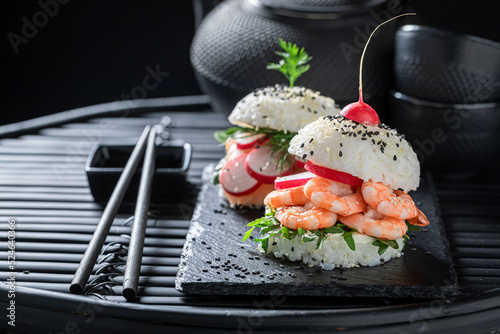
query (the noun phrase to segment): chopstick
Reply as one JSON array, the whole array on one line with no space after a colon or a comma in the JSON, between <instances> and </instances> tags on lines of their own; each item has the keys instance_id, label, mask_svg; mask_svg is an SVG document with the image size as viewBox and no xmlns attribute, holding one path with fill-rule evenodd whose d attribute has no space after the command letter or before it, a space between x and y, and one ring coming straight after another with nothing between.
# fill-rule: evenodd
<instances>
[{"instance_id":1,"label":"chopstick","mask_svg":"<svg viewBox=\"0 0 500 334\"><path fill-rule=\"evenodd\" d=\"M134 221L132 229L123 281L122 294L127 300L133 300L136 296L143 253L145 233L147 222L151 191L155 168L156 155L155 142L158 131L154 126L149 135L140 182L139 189L134 216Z\"/></svg>"},{"instance_id":2,"label":"chopstick","mask_svg":"<svg viewBox=\"0 0 500 334\"><path fill-rule=\"evenodd\" d=\"M81 294L83 291L108 234L113 221L118 211L126 191L139 164L146 148L147 139L152 127L148 124L144 129L128 160L120 177L106 206L99 222L80 263L76 271L70 286L70 292L74 294Z\"/></svg>"}]
</instances>

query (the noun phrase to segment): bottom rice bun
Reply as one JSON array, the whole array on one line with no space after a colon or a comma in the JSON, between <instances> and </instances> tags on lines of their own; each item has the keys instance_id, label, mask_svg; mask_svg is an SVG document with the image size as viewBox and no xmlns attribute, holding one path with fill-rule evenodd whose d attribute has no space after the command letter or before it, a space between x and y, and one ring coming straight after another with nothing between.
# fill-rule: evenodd
<instances>
[{"instance_id":1,"label":"bottom rice bun","mask_svg":"<svg viewBox=\"0 0 500 334\"><path fill-rule=\"evenodd\" d=\"M340 115L322 117L306 126L290 141L289 152L307 161L304 167L308 172L289 178L278 178L275 183L277 189L264 198L266 215L248 224L251 228L244 236L245 241L256 227L260 230L261 237L255 239L260 245L260 250L279 258L301 261L309 266L319 266L328 270L337 267L375 266L401 256L409 231L417 231L429 223L424 213L419 210L407 191L418 189L420 174L420 168L416 155L407 141L396 131L383 124L371 124L359 123Z\"/></svg>"},{"instance_id":2,"label":"bottom rice bun","mask_svg":"<svg viewBox=\"0 0 500 334\"><path fill-rule=\"evenodd\" d=\"M378 247L371 245L378 239L358 233L353 233L353 237L356 247L355 251L351 250L340 234L328 234L326 238L319 249L316 249L316 242L302 242L299 237L291 240L281 237L271 237L269 246L267 252L278 258L285 258L294 261L300 261L311 267L318 266L326 270L330 270L337 267L350 268L362 266L376 266L395 258L399 258L402 254L401 250L404 248L404 238L395 239L400 249L395 249L390 247L381 255L378 254ZM258 248L263 251L262 247Z\"/></svg>"}]
</instances>

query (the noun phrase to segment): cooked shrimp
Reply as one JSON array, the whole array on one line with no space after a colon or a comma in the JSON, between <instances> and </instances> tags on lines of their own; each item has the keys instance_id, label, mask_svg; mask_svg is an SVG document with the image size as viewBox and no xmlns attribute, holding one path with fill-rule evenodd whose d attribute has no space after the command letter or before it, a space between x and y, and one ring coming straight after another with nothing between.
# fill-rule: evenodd
<instances>
[{"instance_id":1,"label":"cooked shrimp","mask_svg":"<svg viewBox=\"0 0 500 334\"><path fill-rule=\"evenodd\" d=\"M287 206L302 206L306 204L309 200L304 194L304 186L300 186L298 187L289 188L283 189L275 190L271 192L266 196L264 200L264 204L270 206L273 210L280 207Z\"/></svg>"},{"instance_id":2,"label":"cooked shrimp","mask_svg":"<svg viewBox=\"0 0 500 334\"><path fill-rule=\"evenodd\" d=\"M358 232L378 238L394 240L403 237L407 231L407 227L404 220L385 216L381 214L369 206L365 212L347 216L339 216L338 219L344 224L357 230Z\"/></svg>"},{"instance_id":3,"label":"cooked shrimp","mask_svg":"<svg viewBox=\"0 0 500 334\"><path fill-rule=\"evenodd\" d=\"M351 186L321 177L313 177L304 187L304 193L315 205L337 214L346 216L365 211L367 205L359 191L353 193Z\"/></svg>"},{"instance_id":4,"label":"cooked shrimp","mask_svg":"<svg viewBox=\"0 0 500 334\"><path fill-rule=\"evenodd\" d=\"M363 197L367 204L380 213L390 217L401 219L408 219L416 217L418 214L418 209L410 196L402 191L395 190L394 192L387 186L380 182L367 181L363 183L361 188Z\"/></svg>"},{"instance_id":5,"label":"cooked shrimp","mask_svg":"<svg viewBox=\"0 0 500 334\"><path fill-rule=\"evenodd\" d=\"M409 223L413 225L420 226L425 226L429 224L429 222L425 214L419 209L418 212L419 212L417 216L408 220Z\"/></svg>"},{"instance_id":6,"label":"cooked shrimp","mask_svg":"<svg viewBox=\"0 0 500 334\"><path fill-rule=\"evenodd\" d=\"M337 215L325 209L316 206L309 201L305 206L292 206L284 207L276 212L275 217L285 226L291 229L296 229L303 228L309 230L315 230L333 226L337 220Z\"/></svg>"}]
</instances>

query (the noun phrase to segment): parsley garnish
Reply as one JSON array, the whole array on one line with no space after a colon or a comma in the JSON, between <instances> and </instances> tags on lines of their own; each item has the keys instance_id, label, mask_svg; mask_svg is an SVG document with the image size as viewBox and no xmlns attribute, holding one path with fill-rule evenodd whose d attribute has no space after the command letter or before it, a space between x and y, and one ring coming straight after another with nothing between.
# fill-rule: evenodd
<instances>
[{"instance_id":1,"label":"parsley garnish","mask_svg":"<svg viewBox=\"0 0 500 334\"><path fill-rule=\"evenodd\" d=\"M312 59L305 51L304 48L300 48L295 44L279 39L279 43L284 52L280 51L276 51L276 54L283 58L277 63L270 63L267 65L267 69L277 70L282 73L283 73L290 83L290 87L293 87L296 79L310 68L310 64L306 64Z\"/></svg>"},{"instance_id":2,"label":"parsley garnish","mask_svg":"<svg viewBox=\"0 0 500 334\"><path fill-rule=\"evenodd\" d=\"M265 134L270 139L263 144L264 145L269 146L273 157L276 161L278 167L278 171L281 173L285 172L292 168L294 164L294 159L288 151L288 149L291 139L298 133L294 132L283 131L267 128L253 128L239 127L235 126L221 131L216 131L214 135L215 139L221 143L225 143L228 138L235 138L236 132L246 133L250 136L258 134Z\"/></svg>"}]
</instances>

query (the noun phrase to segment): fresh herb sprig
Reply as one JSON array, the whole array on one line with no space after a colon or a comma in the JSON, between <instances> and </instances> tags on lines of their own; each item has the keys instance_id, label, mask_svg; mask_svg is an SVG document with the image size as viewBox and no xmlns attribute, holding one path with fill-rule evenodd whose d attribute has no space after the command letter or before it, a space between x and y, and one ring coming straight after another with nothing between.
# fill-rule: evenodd
<instances>
[{"instance_id":1,"label":"fresh herb sprig","mask_svg":"<svg viewBox=\"0 0 500 334\"><path fill-rule=\"evenodd\" d=\"M250 136L261 134L265 134L270 139L263 144L270 147L271 153L277 164L279 173L282 173L287 171L293 167L294 161L288 150L291 139L298 133L294 132L283 131L267 128L256 128L236 127L238 126L225 129L227 130L216 131L214 135L216 140L224 144L228 138L235 138L236 133L246 133Z\"/></svg>"},{"instance_id":2,"label":"fresh herb sprig","mask_svg":"<svg viewBox=\"0 0 500 334\"><path fill-rule=\"evenodd\" d=\"M290 87L293 87L296 80L299 77L311 67L308 63L312 58L305 52L304 48L300 48L295 44L279 39L279 43L281 47L284 51L276 51L276 54L283 58L277 63L269 63L266 68L280 71L279 72L283 73L290 83Z\"/></svg>"}]
</instances>

